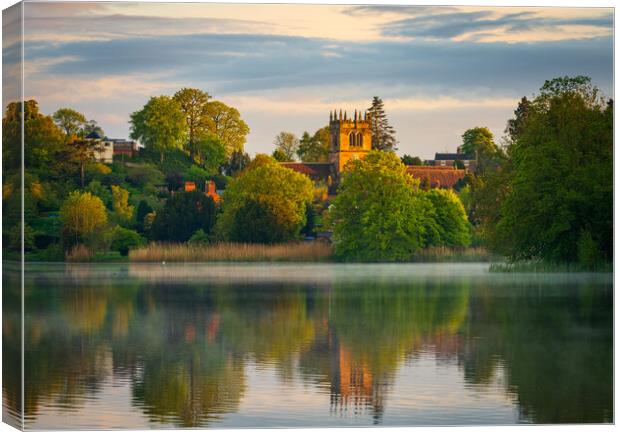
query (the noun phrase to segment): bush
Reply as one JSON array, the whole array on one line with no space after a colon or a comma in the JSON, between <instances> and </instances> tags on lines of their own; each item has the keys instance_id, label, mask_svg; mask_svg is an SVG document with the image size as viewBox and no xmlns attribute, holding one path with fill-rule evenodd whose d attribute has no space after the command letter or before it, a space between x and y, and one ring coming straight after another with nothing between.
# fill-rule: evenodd
<instances>
[{"instance_id":1,"label":"bush","mask_svg":"<svg viewBox=\"0 0 620 432\"><path fill-rule=\"evenodd\" d=\"M190 192L178 192L169 198L162 210L157 213L151 227L151 232L152 236L155 240L185 242L198 230L203 229L205 233L210 234L215 223L216 209L214 201L209 197L205 196L202 192L197 190Z\"/></svg>"},{"instance_id":2,"label":"bush","mask_svg":"<svg viewBox=\"0 0 620 432\"><path fill-rule=\"evenodd\" d=\"M122 256L128 256L129 250L143 245L145 241L142 236L135 231L130 229L124 228L120 226L116 226L111 231L110 235L111 241L110 246L111 250L119 252Z\"/></svg>"},{"instance_id":3,"label":"bush","mask_svg":"<svg viewBox=\"0 0 620 432\"><path fill-rule=\"evenodd\" d=\"M578 259L580 264L588 268L595 268L602 260L602 258L599 246L588 230L583 230L577 243L578 255Z\"/></svg>"},{"instance_id":4,"label":"bush","mask_svg":"<svg viewBox=\"0 0 620 432\"><path fill-rule=\"evenodd\" d=\"M195 246L205 245L209 244L210 240L209 235L205 233L203 229L199 229L192 235L188 241L188 244Z\"/></svg>"}]
</instances>

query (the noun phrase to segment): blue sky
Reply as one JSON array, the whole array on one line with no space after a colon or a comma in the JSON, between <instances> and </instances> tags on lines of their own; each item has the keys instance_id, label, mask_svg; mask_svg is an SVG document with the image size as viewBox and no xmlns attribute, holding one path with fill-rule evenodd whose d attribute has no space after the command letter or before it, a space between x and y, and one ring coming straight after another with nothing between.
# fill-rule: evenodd
<instances>
[{"instance_id":1,"label":"blue sky","mask_svg":"<svg viewBox=\"0 0 620 432\"><path fill-rule=\"evenodd\" d=\"M25 3L25 96L36 98L44 112L50 113L63 106L73 107L99 122L110 137L127 137L129 114L142 106L151 95L172 94L181 87L197 87L208 91L213 97L237 108L251 129L245 149L251 153L272 151L274 136L283 129L299 135L306 130L312 132L326 124L330 109L365 109L376 94L384 99L389 118L396 130L400 154L407 153L429 158L437 151L454 151L465 128L488 125L500 140L506 122L521 96L534 94L546 79L566 75L588 75L609 96L613 85L613 9L596 8L503 8L384 6L97 3ZM10 61L11 38L4 38L4 62Z\"/></svg>"}]
</instances>

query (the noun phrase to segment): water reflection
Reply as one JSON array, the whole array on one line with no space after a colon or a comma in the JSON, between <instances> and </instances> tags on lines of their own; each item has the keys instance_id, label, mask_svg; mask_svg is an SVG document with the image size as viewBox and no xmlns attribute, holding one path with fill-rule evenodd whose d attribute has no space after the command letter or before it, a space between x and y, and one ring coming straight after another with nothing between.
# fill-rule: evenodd
<instances>
[{"instance_id":1,"label":"water reflection","mask_svg":"<svg viewBox=\"0 0 620 432\"><path fill-rule=\"evenodd\" d=\"M205 268L167 267L165 279L155 268L111 266L48 266L28 271L26 295L25 406L27 426L34 427L179 427L246 425L255 426L366 424L489 423L525 422L546 423L612 422L612 298L611 277L596 275L589 277L528 277L488 275L478 266L445 278L413 267L395 277L391 266L373 266L373 277L345 277L355 267L325 266L315 279L307 268L295 273L291 267L264 266L264 278L248 278L248 267L216 267L211 278ZM18 350L18 333L10 331L19 315L4 314L3 338L5 370L18 366L12 351ZM19 405L19 380L4 376L2 393L5 410ZM445 401L446 407L436 417L416 418L416 406L431 399ZM276 410L262 399L289 393L294 397ZM128 396L128 414L117 420L123 392ZM305 406L296 405L293 398L308 398ZM509 409L499 418L498 404Z\"/></svg>"}]
</instances>

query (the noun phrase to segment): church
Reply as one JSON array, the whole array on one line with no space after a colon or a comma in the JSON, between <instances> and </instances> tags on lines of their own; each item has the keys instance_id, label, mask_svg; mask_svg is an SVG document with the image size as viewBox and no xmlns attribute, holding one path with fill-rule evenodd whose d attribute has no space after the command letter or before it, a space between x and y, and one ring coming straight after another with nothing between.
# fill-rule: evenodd
<instances>
[{"instance_id":1,"label":"church","mask_svg":"<svg viewBox=\"0 0 620 432\"><path fill-rule=\"evenodd\" d=\"M335 194L337 182L347 163L353 159L362 159L372 148L372 132L370 114L356 110L352 118L348 116L346 111L331 112L329 117L330 139L330 148L328 162L280 162L284 166L306 175L315 181L324 181L328 186L330 194ZM428 166L407 166L407 172L422 182L428 182L429 187L453 188L457 182L465 176L466 170L443 166Z\"/></svg>"}]
</instances>

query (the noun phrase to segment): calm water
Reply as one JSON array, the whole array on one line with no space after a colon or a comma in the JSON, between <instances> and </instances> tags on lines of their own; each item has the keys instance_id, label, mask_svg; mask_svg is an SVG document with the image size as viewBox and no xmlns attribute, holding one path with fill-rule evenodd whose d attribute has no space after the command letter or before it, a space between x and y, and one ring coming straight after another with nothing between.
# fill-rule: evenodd
<instances>
[{"instance_id":1,"label":"calm water","mask_svg":"<svg viewBox=\"0 0 620 432\"><path fill-rule=\"evenodd\" d=\"M604 274L571 274L539 275L489 274L484 264L346 265L128 265L30 265L27 270L25 301L25 419L27 428L154 428L185 427L425 425L613 422L612 276ZM19 354L20 350L19 314L5 311L3 318L3 416L9 420L21 403ZM19 309L19 294L9 289L12 275L5 270L4 306Z\"/></svg>"}]
</instances>

